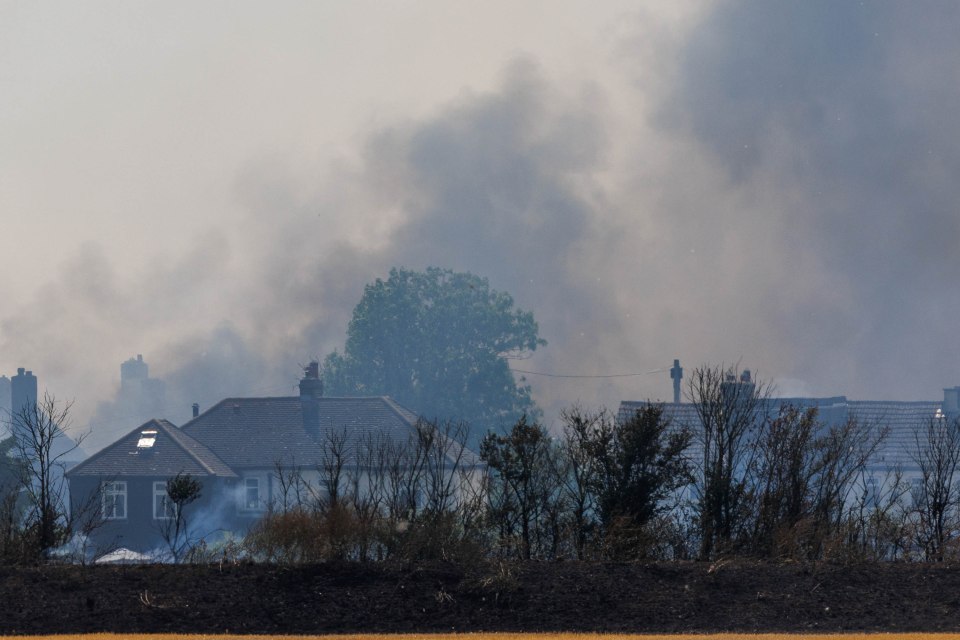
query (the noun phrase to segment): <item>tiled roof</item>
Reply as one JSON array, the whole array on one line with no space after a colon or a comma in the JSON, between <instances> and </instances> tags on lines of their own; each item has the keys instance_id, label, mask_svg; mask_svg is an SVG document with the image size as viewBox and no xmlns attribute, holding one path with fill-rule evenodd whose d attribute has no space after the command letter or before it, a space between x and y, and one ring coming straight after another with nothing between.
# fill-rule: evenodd
<instances>
[{"instance_id":1,"label":"tiled roof","mask_svg":"<svg viewBox=\"0 0 960 640\"><path fill-rule=\"evenodd\" d=\"M345 434L348 456L364 438L381 438L398 446L407 444L413 436L417 417L387 397L322 397L317 400L320 420L318 437L307 432L304 426L301 399L295 397L227 398L183 426L183 431L219 454L222 459L234 469L272 467L278 462L306 467L322 465L324 449L331 436Z\"/></svg>"},{"instance_id":2,"label":"tiled roof","mask_svg":"<svg viewBox=\"0 0 960 640\"><path fill-rule=\"evenodd\" d=\"M181 472L200 477L211 476L236 477L235 473L211 450L167 421L155 419L149 421L68 471L69 476L127 477L131 476L152 477L169 477ZM151 446L137 447L143 437L145 432L156 432Z\"/></svg>"},{"instance_id":3,"label":"tiled roof","mask_svg":"<svg viewBox=\"0 0 960 640\"><path fill-rule=\"evenodd\" d=\"M904 402L874 401L850 401L849 406L850 415L869 425L889 428L889 434L878 456L880 465L887 467L898 466L906 470L916 466L912 456L917 446L916 433L928 425L942 405L940 401Z\"/></svg>"},{"instance_id":4,"label":"tiled roof","mask_svg":"<svg viewBox=\"0 0 960 640\"><path fill-rule=\"evenodd\" d=\"M799 408L818 407L820 420L826 425L838 425L853 417L870 427L890 429L887 437L874 459L873 468L886 469L897 466L907 471L916 466L911 455L916 446L917 429L925 427L941 407L941 401L902 402L898 401L849 401L843 396L825 398L773 398L768 406L771 413L775 414L781 406L791 404ZM693 430L695 437L689 455L696 459L699 449L695 438L700 425L695 405L691 403L664 403L664 414L677 426L685 426ZM645 402L625 401L620 404L618 416L621 421L648 403Z\"/></svg>"}]
</instances>

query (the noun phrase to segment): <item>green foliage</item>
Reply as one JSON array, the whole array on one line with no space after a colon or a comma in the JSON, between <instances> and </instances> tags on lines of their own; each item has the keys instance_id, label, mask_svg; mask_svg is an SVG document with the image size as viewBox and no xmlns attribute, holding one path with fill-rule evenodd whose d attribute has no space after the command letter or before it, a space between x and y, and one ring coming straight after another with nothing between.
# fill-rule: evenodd
<instances>
[{"instance_id":1,"label":"green foliage","mask_svg":"<svg viewBox=\"0 0 960 640\"><path fill-rule=\"evenodd\" d=\"M561 453L561 481L570 501L578 557L584 557L587 540L594 536L605 556L617 559L632 559L649 555L665 544L672 546L665 538L672 528L669 519L662 517L671 506L670 500L678 497L677 491L691 482L690 465L685 453L693 437L686 428L675 426L664 416L662 405L648 404L623 420L614 420L608 412L590 413L575 407L563 413L564 435Z\"/></svg>"},{"instance_id":2,"label":"green foliage","mask_svg":"<svg viewBox=\"0 0 960 640\"><path fill-rule=\"evenodd\" d=\"M201 497L201 491L202 487L199 481L188 474L181 472L167 481L166 487L167 495L177 511L182 511L183 507L195 501Z\"/></svg>"},{"instance_id":3,"label":"green foliage","mask_svg":"<svg viewBox=\"0 0 960 640\"><path fill-rule=\"evenodd\" d=\"M594 432L593 449L600 470L596 478L596 489L600 518L606 529L619 520L621 526L642 528L665 508L664 501L676 490L690 482L689 464L684 454L691 441L691 434L684 428L671 429L670 420L664 418L662 405L647 404L627 419Z\"/></svg>"},{"instance_id":4,"label":"green foliage","mask_svg":"<svg viewBox=\"0 0 960 640\"><path fill-rule=\"evenodd\" d=\"M519 555L524 559L532 559L544 545L541 541L545 516L549 515L550 500L557 493L552 458L552 443L547 431L540 425L522 416L503 437L492 433L484 438L481 447L481 457L491 470L491 515L499 524L501 544L509 544L510 534L519 535Z\"/></svg>"},{"instance_id":5,"label":"green foliage","mask_svg":"<svg viewBox=\"0 0 960 640\"><path fill-rule=\"evenodd\" d=\"M189 474L182 472L169 479L166 484L167 496L172 506L172 517L160 521L160 532L167 544L173 560L178 563L190 550L193 544L185 511L186 507L200 498L202 487L200 482Z\"/></svg>"},{"instance_id":6,"label":"green foliage","mask_svg":"<svg viewBox=\"0 0 960 640\"><path fill-rule=\"evenodd\" d=\"M388 395L427 418L470 422L476 433L510 424L524 414L538 415L527 385L515 383L507 359L524 355L547 343L538 337L538 327L532 313L516 309L511 295L490 289L488 280L477 276L433 267L421 272L393 268L388 279L368 284L353 314L344 353L332 352L324 362L323 380L330 395Z\"/></svg>"}]
</instances>

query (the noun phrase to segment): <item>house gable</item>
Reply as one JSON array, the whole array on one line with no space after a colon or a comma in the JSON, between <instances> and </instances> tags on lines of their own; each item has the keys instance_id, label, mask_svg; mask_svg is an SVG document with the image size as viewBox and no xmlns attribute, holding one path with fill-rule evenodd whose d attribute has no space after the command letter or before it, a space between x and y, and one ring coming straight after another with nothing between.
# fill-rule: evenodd
<instances>
[{"instance_id":1,"label":"house gable","mask_svg":"<svg viewBox=\"0 0 960 640\"><path fill-rule=\"evenodd\" d=\"M166 420L152 419L127 434L67 472L67 478L94 477L112 478L129 477L149 477L160 478L171 477L181 472L200 477L212 477L237 478L236 474L213 452Z\"/></svg>"}]
</instances>

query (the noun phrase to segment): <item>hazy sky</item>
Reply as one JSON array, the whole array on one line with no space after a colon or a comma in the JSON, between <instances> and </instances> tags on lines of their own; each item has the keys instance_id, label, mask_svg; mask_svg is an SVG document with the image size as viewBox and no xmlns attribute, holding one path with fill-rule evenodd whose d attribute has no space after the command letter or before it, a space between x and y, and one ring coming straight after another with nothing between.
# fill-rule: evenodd
<instances>
[{"instance_id":1,"label":"hazy sky","mask_svg":"<svg viewBox=\"0 0 960 640\"><path fill-rule=\"evenodd\" d=\"M722 1L668 2L385 2L31 3L0 0L0 250L6 270L0 288L0 373L30 367L58 397L74 398L77 423L93 422L101 442L135 427L104 408L119 386L119 362L139 352L169 385L169 418L181 422L193 400L206 406L226 395L291 394L300 364L343 345L347 320L364 284L395 266L443 266L482 274L536 315L548 346L517 368L561 374L607 375L664 369L679 357L685 366L741 361L788 394L845 395L862 399L937 399L943 387L960 384L956 339L960 261L960 40L960 7L953 2ZM671 397L670 377L662 373L621 378L527 378L551 422L560 406Z\"/></svg>"}]
</instances>

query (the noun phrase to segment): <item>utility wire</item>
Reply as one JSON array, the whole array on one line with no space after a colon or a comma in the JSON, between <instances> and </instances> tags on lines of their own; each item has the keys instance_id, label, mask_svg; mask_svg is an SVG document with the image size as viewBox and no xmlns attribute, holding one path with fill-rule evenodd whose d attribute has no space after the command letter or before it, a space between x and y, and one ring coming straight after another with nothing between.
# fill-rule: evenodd
<instances>
[{"instance_id":1,"label":"utility wire","mask_svg":"<svg viewBox=\"0 0 960 640\"><path fill-rule=\"evenodd\" d=\"M510 371L517 373L555 378L569 378L592 379L618 378L627 377L634 377L669 371L670 369L662 368L651 370L644 372L616 374L589 375L567 374L559 374L515 369L511 368Z\"/></svg>"}]
</instances>

